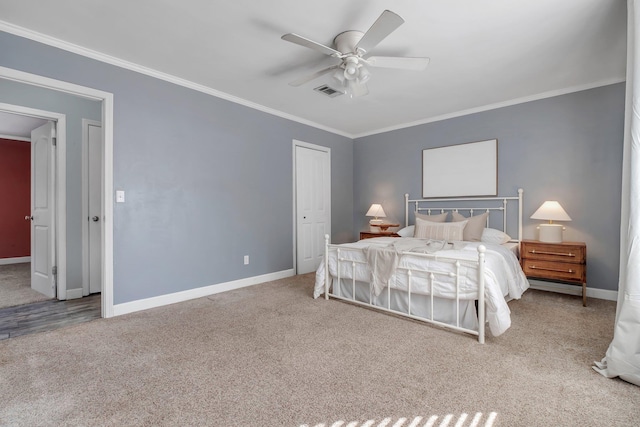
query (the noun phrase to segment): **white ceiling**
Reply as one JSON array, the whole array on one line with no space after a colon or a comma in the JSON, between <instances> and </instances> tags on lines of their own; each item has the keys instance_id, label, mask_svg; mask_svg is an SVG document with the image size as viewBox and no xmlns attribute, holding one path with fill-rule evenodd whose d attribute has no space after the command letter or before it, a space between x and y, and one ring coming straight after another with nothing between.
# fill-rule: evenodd
<instances>
[{"instance_id":1,"label":"white ceiling","mask_svg":"<svg viewBox=\"0 0 640 427\"><path fill-rule=\"evenodd\" d=\"M349 0L271 0L267 1L245 0L109 0L0 0L0 29L20 33L20 27L183 79L211 89L223 97L352 137L356 137L501 105L623 81L626 67L626 2L619 0ZM370 95L353 99L344 96L329 98L312 90L330 79L323 77L299 87L289 87L288 82L337 62L333 58L279 39L283 34L293 32L329 46L339 32L347 30L366 31L385 9L393 10L407 21L371 51L375 55L398 56L428 56L431 61L426 71L419 72L374 68L369 85Z\"/></svg>"},{"instance_id":2,"label":"white ceiling","mask_svg":"<svg viewBox=\"0 0 640 427\"><path fill-rule=\"evenodd\" d=\"M6 137L31 138L31 131L36 128L47 122L47 120L39 118L20 115L0 111L0 137Z\"/></svg>"}]
</instances>

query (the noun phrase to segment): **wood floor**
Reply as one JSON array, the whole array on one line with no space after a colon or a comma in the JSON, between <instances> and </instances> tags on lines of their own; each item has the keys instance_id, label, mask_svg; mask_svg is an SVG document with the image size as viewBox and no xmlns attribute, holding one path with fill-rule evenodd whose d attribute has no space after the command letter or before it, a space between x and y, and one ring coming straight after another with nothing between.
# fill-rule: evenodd
<instances>
[{"instance_id":1,"label":"wood floor","mask_svg":"<svg viewBox=\"0 0 640 427\"><path fill-rule=\"evenodd\" d=\"M101 317L101 298L99 293L87 297L64 301L52 300L0 309L0 340L33 333L51 330L96 319Z\"/></svg>"}]
</instances>

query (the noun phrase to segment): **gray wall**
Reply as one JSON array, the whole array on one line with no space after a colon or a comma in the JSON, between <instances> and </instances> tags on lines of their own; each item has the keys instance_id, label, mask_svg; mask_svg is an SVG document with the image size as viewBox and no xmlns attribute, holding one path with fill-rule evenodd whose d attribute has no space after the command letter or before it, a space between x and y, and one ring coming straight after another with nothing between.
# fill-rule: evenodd
<instances>
[{"instance_id":1,"label":"gray wall","mask_svg":"<svg viewBox=\"0 0 640 427\"><path fill-rule=\"evenodd\" d=\"M367 227L366 211L372 202L383 202L386 214L402 223L404 219L404 193L409 193L412 198L421 198L422 149L498 138L498 191L500 195L516 195L518 187L524 188L524 238L537 238L536 221L528 218L546 200L558 200L572 218L566 225L565 240L587 242L587 286L617 291L619 252L621 182L625 84L621 83L465 116L357 139L354 148L354 234Z\"/></svg>"},{"instance_id":2,"label":"gray wall","mask_svg":"<svg viewBox=\"0 0 640 427\"><path fill-rule=\"evenodd\" d=\"M114 188L126 190L126 203L114 205L114 303L117 304L289 269L293 267L293 201L292 140L295 139L331 148L332 183L332 235L335 242L350 240L353 230L353 143L350 139L261 112L211 96L8 34L0 32L0 65L114 93ZM243 265L243 255L250 255L251 264Z\"/></svg>"},{"instance_id":3,"label":"gray wall","mask_svg":"<svg viewBox=\"0 0 640 427\"><path fill-rule=\"evenodd\" d=\"M42 88L0 79L0 102L28 107L66 115L66 189L67 201L66 205L67 215L66 225L67 229L66 237L67 241L67 289L82 289L82 227L83 223L82 214L82 118L101 121L101 103Z\"/></svg>"}]
</instances>

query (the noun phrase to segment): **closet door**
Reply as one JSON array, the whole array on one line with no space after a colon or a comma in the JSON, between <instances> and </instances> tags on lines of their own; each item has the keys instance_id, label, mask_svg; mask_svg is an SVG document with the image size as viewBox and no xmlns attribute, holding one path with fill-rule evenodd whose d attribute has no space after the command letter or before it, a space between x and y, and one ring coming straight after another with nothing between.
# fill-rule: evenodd
<instances>
[{"instance_id":1,"label":"closet door","mask_svg":"<svg viewBox=\"0 0 640 427\"><path fill-rule=\"evenodd\" d=\"M321 262L324 251L324 234L330 234L330 224L331 210L330 201L331 197L330 186L330 153L324 146L317 149L307 146L295 145L296 225L297 246L296 258L297 262L296 269L297 275L315 271Z\"/></svg>"}]
</instances>

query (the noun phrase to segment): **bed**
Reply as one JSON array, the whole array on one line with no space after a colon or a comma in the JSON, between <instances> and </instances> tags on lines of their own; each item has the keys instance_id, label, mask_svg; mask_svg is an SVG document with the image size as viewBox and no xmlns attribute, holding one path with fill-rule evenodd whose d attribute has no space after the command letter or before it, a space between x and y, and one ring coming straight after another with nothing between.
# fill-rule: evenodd
<instances>
[{"instance_id":1,"label":"bed","mask_svg":"<svg viewBox=\"0 0 640 427\"><path fill-rule=\"evenodd\" d=\"M519 188L517 196L499 197L444 199L410 199L405 193L405 227L397 233L403 237L377 237L339 245L331 244L325 235L325 258L316 271L314 299L324 294L326 299L333 298L422 321L477 336L480 343L485 342L485 327L487 323L492 336L499 336L509 328L511 323L508 301L520 298L529 285L518 261L519 244L522 238L522 204L523 190Z\"/></svg>"}]
</instances>

